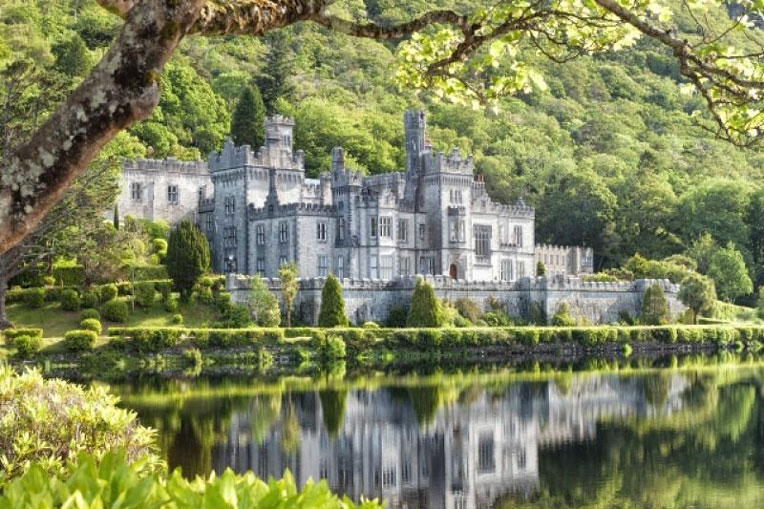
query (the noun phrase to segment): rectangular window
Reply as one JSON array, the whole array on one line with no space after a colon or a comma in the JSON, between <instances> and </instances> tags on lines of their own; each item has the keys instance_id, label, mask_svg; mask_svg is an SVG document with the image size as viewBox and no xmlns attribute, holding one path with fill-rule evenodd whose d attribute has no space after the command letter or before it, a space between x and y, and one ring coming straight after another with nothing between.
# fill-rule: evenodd
<instances>
[{"instance_id":1,"label":"rectangular window","mask_svg":"<svg viewBox=\"0 0 764 509\"><path fill-rule=\"evenodd\" d=\"M377 279L379 277L378 268L378 259L376 255L372 255L370 258L370 264L369 277L373 279Z\"/></svg>"},{"instance_id":2,"label":"rectangular window","mask_svg":"<svg viewBox=\"0 0 764 509\"><path fill-rule=\"evenodd\" d=\"M256 263L256 270L259 276L265 276L265 259L261 257L262 258L257 258Z\"/></svg>"},{"instance_id":3,"label":"rectangular window","mask_svg":"<svg viewBox=\"0 0 764 509\"><path fill-rule=\"evenodd\" d=\"M318 277L326 277L328 274L328 258L324 255L320 255L318 258Z\"/></svg>"},{"instance_id":4,"label":"rectangular window","mask_svg":"<svg viewBox=\"0 0 764 509\"><path fill-rule=\"evenodd\" d=\"M382 484L383 488L394 486L396 483L396 472L394 467L384 467L382 474Z\"/></svg>"},{"instance_id":5,"label":"rectangular window","mask_svg":"<svg viewBox=\"0 0 764 509\"><path fill-rule=\"evenodd\" d=\"M397 227L398 228L397 233L397 238L399 242L408 242L408 220L399 219Z\"/></svg>"},{"instance_id":6,"label":"rectangular window","mask_svg":"<svg viewBox=\"0 0 764 509\"><path fill-rule=\"evenodd\" d=\"M279 262L279 266L282 266L288 263L288 257L286 256L280 256Z\"/></svg>"},{"instance_id":7,"label":"rectangular window","mask_svg":"<svg viewBox=\"0 0 764 509\"><path fill-rule=\"evenodd\" d=\"M419 237L420 241L424 241L426 238L426 225L424 224L419 224Z\"/></svg>"},{"instance_id":8,"label":"rectangular window","mask_svg":"<svg viewBox=\"0 0 764 509\"><path fill-rule=\"evenodd\" d=\"M421 274L428 275L433 274L433 260L431 257L423 256L420 259L420 270Z\"/></svg>"},{"instance_id":9,"label":"rectangular window","mask_svg":"<svg viewBox=\"0 0 764 509\"><path fill-rule=\"evenodd\" d=\"M518 277L521 278L525 277L526 273L525 266L525 262L523 261L519 261L518 264Z\"/></svg>"},{"instance_id":10,"label":"rectangular window","mask_svg":"<svg viewBox=\"0 0 764 509\"><path fill-rule=\"evenodd\" d=\"M513 281L513 260L509 259L503 259L501 262L501 270L500 279L503 281Z\"/></svg>"},{"instance_id":11,"label":"rectangular window","mask_svg":"<svg viewBox=\"0 0 764 509\"><path fill-rule=\"evenodd\" d=\"M345 236L345 227L346 221L344 217L340 217L338 221L338 225L337 234L339 240L344 240Z\"/></svg>"},{"instance_id":12,"label":"rectangular window","mask_svg":"<svg viewBox=\"0 0 764 509\"><path fill-rule=\"evenodd\" d=\"M137 182L133 182L132 184L131 182L131 199L137 201L141 201L142 199L142 187L141 183Z\"/></svg>"},{"instance_id":13,"label":"rectangular window","mask_svg":"<svg viewBox=\"0 0 764 509\"><path fill-rule=\"evenodd\" d=\"M205 219L205 227L208 232L212 232L212 231L214 227L214 218L213 214L208 214Z\"/></svg>"},{"instance_id":14,"label":"rectangular window","mask_svg":"<svg viewBox=\"0 0 764 509\"><path fill-rule=\"evenodd\" d=\"M488 258L491 254L491 226L483 225L475 225L474 229L476 257L481 258Z\"/></svg>"},{"instance_id":15,"label":"rectangular window","mask_svg":"<svg viewBox=\"0 0 764 509\"><path fill-rule=\"evenodd\" d=\"M495 468L494 449L494 440L492 434L484 434L479 437L478 448L478 471L481 473L493 472Z\"/></svg>"},{"instance_id":16,"label":"rectangular window","mask_svg":"<svg viewBox=\"0 0 764 509\"><path fill-rule=\"evenodd\" d=\"M288 223L284 222L280 222L279 225L279 242L282 243L287 243L289 239L289 230Z\"/></svg>"},{"instance_id":17,"label":"rectangular window","mask_svg":"<svg viewBox=\"0 0 764 509\"><path fill-rule=\"evenodd\" d=\"M393 256L386 255L380 257L381 267L381 279L387 280L392 279L393 275Z\"/></svg>"},{"instance_id":18,"label":"rectangular window","mask_svg":"<svg viewBox=\"0 0 764 509\"><path fill-rule=\"evenodd\" d=\"M389 217L379 217L379 233L380 237L388 237L388 238L392 236L392 219Z\"/></svg>"},{"instance_id":19,"label":"rectangular window","mask_svg":"<svg viewBox=\"0 0 764 509\"><path fill-rule=\"evenodd\" d=\"M344 257L342 256L338 256L336 260L336 264L335 271L336 275L339 279L343 279L345 277L344 270Z\"/></svg>"},{"instance_id":20,"label":"rectangular window","mask_svg":"<svg viewBox=\"0 0 764 509\"><path fill-rule=\"evenodd\" d=\"M324 221L319 221L317 224L317 240L320 242L326 242L327 240L327 223Z\"/></svg>"},{"instance_id":21,"label":"rectangular window","mask_svg":"<svg viewBox=\"0 0 764 509\"><path fill-rule=\"evenodd\" d=\"M376 216L372 216L368 219L370 219L369 232L369 237L372 238L376 238L377 236L377 218Z\"/></svg>"},{"instance_id":22,"label":"rectangular window","mask_svg":"<svg viewBox=\"0 0 764 509\"><path fill-rule=\"evenodd\" d=\"M228 196L224 198L224 209L226 214L229 215L233 215L235 212L235 197L233 196Z\"/></svg>"},{"instance_id":23,"label":"rectangular window","mask_svg":"<svg viewBox=\"0 0 764 509\"><path fill-rule=\"evenodd\" d=\"M399 260L399 274L402 276L407 276L411 274L410 263L410 258L407 256L402 256Z\"/></svg>"},{"instance_id":24,"label":"rectangular window","mask_svg":"<svg viewBox=\"0 0 764 509\"><path fill-rule=\"evenodd\" d=\"M265 243L265 226L262 224L258 224L256 227L256 244L259 245L264 245Z\"/></svg>"},{"instance_id":25,"label":"rectangular window","mask_svg":"<svg viewBox=\"0 0 764 509\"><path fill-rule=\"evenodd\" d=\"M449 221L449 240L452 242L465 242L465 221L454 218Z\"/></svg>"},{"instance_id":26,"label":"rectangular window","mask_svg":"<svg viewBox=\"0 0 764 509\"><path fill-rule=\"evenodd\" d=\"M224 230L224 247L237 247L237 231L236 227L226 227Z\"/></svg>"},{"instance_id":27,"label":"rectangular window","mask_svg":"<svg viewBox=\"0 0 764 509\"><path fill-rule=\"evenodd\" d=\"M521 226L517 225L514 228L513 232L514 238L514 244L519 247L523 247L523 230Z\"/></svg>"},{"instance_id":28,"label":"rectangular window","mask_svg":"<svg viewBox=\"0 0 764 509\"><path fill-rule=\"evenodd\" d=\"M177 185L168 185L167 191L168 203L172 205L177 205L179 200L179 193Z\"/></svg>"}]
</instances>

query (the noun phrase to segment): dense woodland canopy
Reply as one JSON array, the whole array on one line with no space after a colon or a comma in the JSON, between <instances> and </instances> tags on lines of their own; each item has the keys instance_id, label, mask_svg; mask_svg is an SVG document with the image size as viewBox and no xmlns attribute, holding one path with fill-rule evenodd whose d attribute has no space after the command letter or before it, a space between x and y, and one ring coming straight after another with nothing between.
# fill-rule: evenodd
<instances>
[{"instance_id":1,"label":"dense woodland canopy","mask_svg":"<svg viewBox=\"0 0 764 509\"><path fill-rule=\"evenodd\" d=\"M118 155L195 159L219 148L230 129L231 117L241 92L248 86L258 86L267 110L296 117L295 145L304 150L310 176L329 168L331 147L344 146L350 164L372 174L400 170L404 167L402 113L405 108L422 107L429 112L429 137L439 151L455 146L473 156L495 199L508 203L520 196L537 208L537 242L592 245L602 267L619 265L636 252L653 259L685 251L700 234L708 231L720 247L732 242L742 252L750 273L761 283L764 272L764 188L764 152L758 147L743 149L715 138L695 110L704 110L701 96L684 94L676 60L655 41L641 38L633 48L580 57L561 65L529 50L523 60L535 62L545 82L531 91L500 100L499 108L474 108L400 89L393 81L396 43L352 38L312 23L301 23L270 33L262 39L232 36L186 38L161 77L161 101L149 119L118 135L111 148ZM11 62L28 61L55 86L26 86L21 103L0 102L0 115L24 103L30 114L17 120L5 133L24 133L46 116L40 105L52 108L58 103L48 90L70 90L104 54L123 21L89 0L4 1L0 8L0 93L9 98L8 90L25 77L14 74ZM347 17L365 16L380 23L400 22L435 6L469 9L475 2L365 0L343 2ZM677 6L675 21L681 34L698 32L694 20ZM730 22L726 11L717 8L709 19L720 28ZM742 47L758 48L741 34L735 42ZM11 139L2 145L6 150L17 140Z\"/></svg>"}]
</instances>

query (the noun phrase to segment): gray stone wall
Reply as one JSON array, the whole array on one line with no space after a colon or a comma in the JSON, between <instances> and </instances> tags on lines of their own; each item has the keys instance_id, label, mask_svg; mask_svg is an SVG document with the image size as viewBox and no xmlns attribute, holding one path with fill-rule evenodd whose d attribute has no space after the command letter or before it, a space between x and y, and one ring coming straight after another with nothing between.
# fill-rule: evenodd
<instances>
[{"instance_id":1,"label":"gray stone wall","mask_svg":"<svg viewBox=\"0 0 764 509\"><path fill-rule=\"evenodd\" d=\"M551 317L563 302L567 303L573 317L582 317L595 324L615 323L621 313L627 313L633 317L640 315L643 294L648 286L658 283L663 289L673 318L686 309L677 298L679 287L665 280L642 280L614 283L584 282L575 277L527 277L513 283L456 281L444 276L426 277L433 286L437 297L453 302L460 298L469 298L478 304L483 310L487 310L489 300L498 299L510 316L529 317L531 303L536 303ZM391 280L347 279L342 280L347 315L352 322L359 324L365 321L385 322L391 309L396 306L408 306L417 278L410 277ZM296 313L304 323L316 324L320 307L321 293L325 279L313 278L300 280L300 289L295 306ZM250 280L249 276L229 275L227 279L227 287L236 302L245 302L248 297ZM267 279L266 282L274 293L279 294L279 279Z\"/></svg>"}]
</instances>

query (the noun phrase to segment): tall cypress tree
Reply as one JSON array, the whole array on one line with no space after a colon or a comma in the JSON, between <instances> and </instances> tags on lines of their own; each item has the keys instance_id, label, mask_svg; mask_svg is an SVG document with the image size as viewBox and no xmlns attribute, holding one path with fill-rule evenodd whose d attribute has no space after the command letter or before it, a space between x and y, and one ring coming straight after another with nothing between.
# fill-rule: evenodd
<instances>
[{"instance_id":1,"label":"tall cypress tree","mask_svg":"<svg viewBox=\"0 0 764 509\"><path fill-rule=\"evenodd\" d=\"M255 87L248 86L243 89L233 113L231 123L231 137L237 145L249 145L254 151L264 144L264 130L265 108L259 90Z\"/></svg>"},{"instance_id":2,"label":"tall cypress tree","mask_svg":"<svg viewBox=\"0 0 764 509\"><path fill-rule=\"evenodd\" d=\"M324 327L347 326L348 320L345 311L345 305L341 286L334 275L330 275L326 281L322 291L318 325Z\"/></svg>"},{"instance_id":3,"label":"tall cypress tree","mask_svg":"<svg viewBox=\"0 0 764 509\"><path fill-rule=\"evenodd\" d=\"M180 292L182 300L187 300L194 285L201 276L207 272L210 264L210 254L208 242L203 233L190 221L184 220L175 228L171 231L168 242L167 254L165 260L168 274L173 280L175 288Z\"/></svg>"},{"instance_id":4,"label":"tall cypress tree","mask_svg":"<svg viewBox=\"0 0 764 509\"><path fill-rule=\"evenodd\" d=\"M276 113L275 104L278 98L288 99L293 94L293 87L289 80L293 74L292 57L289 51L287 35L282 31L271 31L266 37L268 48L265 59L266 60L265 71L257 80L257 84L260 90L266 110L269 115Z\"/></svg>"},{"instance_id":5,"label":"tall cypress tree","mask_svg":"<svg viewBox=\"0 0 764 509\"><path fill-rule=\"evenodd\" d=\"M643 298L641 315L640 317L643 324L650 325L663 325L669 322L669 311L663 290L659 284L653 284L646 289Z\"/></svg>"},{"instance_id":6,"label":"tall cypress tree","mask_svg":"<svg viewBox=\"0 0 764 509\"><path fill-rule=\"evenodd\" d=\"M412 296L410 309L407 321L407 326L412 327L439 327L442 323L442 319L439 302L435 296L432 286L422 278L418 277Z\"/></svg>"}]
</instances>

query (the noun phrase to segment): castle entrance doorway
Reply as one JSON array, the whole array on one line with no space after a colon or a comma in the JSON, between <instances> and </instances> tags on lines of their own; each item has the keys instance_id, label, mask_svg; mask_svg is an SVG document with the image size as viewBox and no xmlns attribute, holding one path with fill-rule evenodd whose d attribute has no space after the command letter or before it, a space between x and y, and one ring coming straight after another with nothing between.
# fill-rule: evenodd
<instances>
[{"instance_id":1,"label":"castle entrance doorway","mask_svg":"<svg viewBox=\"0 0 764 509\"><path fill-rule=\"evenodd\" d=\"M449 270L449 275L451 279L457 279L458 277L457 268L456 264L451 263Z\"/></svg>"}]
</instances>

